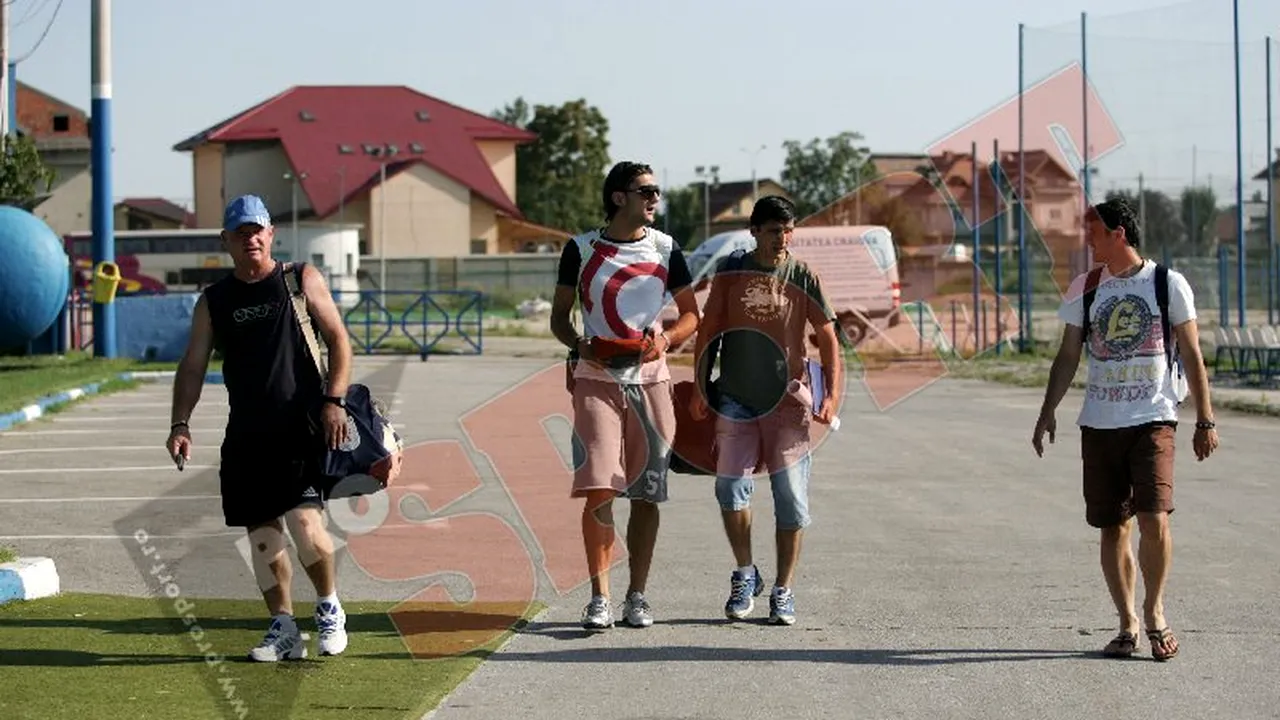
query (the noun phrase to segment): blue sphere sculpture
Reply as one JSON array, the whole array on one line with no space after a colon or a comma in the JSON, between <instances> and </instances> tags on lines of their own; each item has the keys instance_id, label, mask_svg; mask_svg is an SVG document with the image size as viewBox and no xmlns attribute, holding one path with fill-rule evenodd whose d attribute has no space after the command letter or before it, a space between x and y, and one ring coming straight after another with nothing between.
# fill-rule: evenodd
<instances>
[{"instance_id":1,"label":"blue sphere sculpture","mask_svg":"<svg viewBox=\"0 0 1280 720\"><path fill-rule=\"evenodd\" d=\"M0 349L18 348L37 338L52 326L66 302L70 287L70 261L61 239L44 221L28 211L12 206L0 206Z\"/></svg>"}]
</instances>

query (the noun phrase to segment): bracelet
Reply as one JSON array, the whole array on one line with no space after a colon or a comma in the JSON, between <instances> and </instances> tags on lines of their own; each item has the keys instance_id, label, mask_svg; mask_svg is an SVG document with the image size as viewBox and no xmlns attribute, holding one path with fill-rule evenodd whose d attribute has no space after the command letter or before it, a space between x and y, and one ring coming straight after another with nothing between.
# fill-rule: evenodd
<instances>
[{"instance_id":1,"label":"bracelet","mask_svg":"<svg viewBox=\"0 0 1280 720\"><path fill-rule=\"evenodd\" d=\"M1216 424L1212 421L1197 421L1195 427L1198 429L1214 429Z\"/></svg>"},{"instance_id":2,"label":"bracelet","mask_svg":"<svg viewBox=\"0 0 1280 720\"><path fill-rule=\"evenodd\" d=\"M187 421L179 421L171 425L171 432L176 429L180 427L188 428L189 430L189 425Z\"/></svg>"}]
</instances>

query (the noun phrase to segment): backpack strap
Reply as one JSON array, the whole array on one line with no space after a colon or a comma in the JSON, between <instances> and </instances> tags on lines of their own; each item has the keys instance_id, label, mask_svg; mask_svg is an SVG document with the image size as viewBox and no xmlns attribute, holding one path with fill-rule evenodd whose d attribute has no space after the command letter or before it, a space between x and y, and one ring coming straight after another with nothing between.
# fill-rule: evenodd
<instances>
[{"instance_id":1,"label":"backpack strap","mask_svg":"<svg viewBox=\"0 0 1280 720\"><path fill-rule=\"evenodd\" d=\"M1172 336L1171 325L1168 315L1169 297L1169 283L1168 278L1169 268L1156 263L1155 272L1155 292L1160 318L1167 364L1171 372L1180 372L1180 362L1175 351L1176 339Z\"/></svg>"},{"instance_id":2,"label":"backpack strap","mask_svg":"<svg viewBox=\"0 0 1280 720\"><path fill-rule=\"evenodd\" d=\"M326 380L327 376L322 355L310 316L307 307L306 295L301 288L301 277L305 263L287 263L282 274L293 304L295 318L306 341L308 350L314 362L322 383Z\"/></svg>"},{"instance_id":3,"label":"backpack strap","mask_svg":"<svg viewBox=\"0 0 1280 720\"><path fill-rule=\"evenodd\" d=\"M705 351L706 358L702 377L703 387L707 389L708 393L712 392L713 383L711 377L713 368L716 363L721 345L721 337L717 336L709 342ZM725 272L741 271L745 265L746 251L740 249L734 251L721 262L713 275Z\"/></svg>"},{"instance_id":4,"label":"backpack strap","mask_svg":"<svg viewBox=\"0 0 1280 720\"><path fill-rule=\"evenodd\" d=\"M1103 268L1099 267L1091 270L1086 277L1084 288L1083 301L1083 337L1084 343L1087 348L1088 338L1092 324L1090 318L1091 307L1095 298L1101 279Z\"/></svg>"}]
</instances>

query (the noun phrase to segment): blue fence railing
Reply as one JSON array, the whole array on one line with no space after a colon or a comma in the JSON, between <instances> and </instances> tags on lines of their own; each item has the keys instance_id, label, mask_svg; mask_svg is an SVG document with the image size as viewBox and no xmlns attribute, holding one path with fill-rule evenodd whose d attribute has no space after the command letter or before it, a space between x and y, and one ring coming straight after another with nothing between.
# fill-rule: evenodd
<instances>
[{"instance_id":1,"label":"blue fence railing","mask_svg":"<svg viewBox=\"0 0 1280 720\"><path fill-rule=\"evenodd\" d=\"M387 354L403 354L418 355L423 359L432 354L480 355L483 351L484 293L477 291L335 291L331 293L341 313L355 353L364 355ZM67 308L69 337L56 341L56 346L86 350L92 347L92 304L87 292L79 290L70 294Z\"/></svg>"},{"instance_id":2,"label":"blue fence railing","mask_svg":"<svg viewBox=\"0 0 1280 720\"><path fill-rule=\"evenodd\" d=\"M340 309L355 352L359 354L417 354L424 359L431 354L483 354L484 293L476 291L366 291L355 292L332 291Z\"/></svg>"}]
</instances>

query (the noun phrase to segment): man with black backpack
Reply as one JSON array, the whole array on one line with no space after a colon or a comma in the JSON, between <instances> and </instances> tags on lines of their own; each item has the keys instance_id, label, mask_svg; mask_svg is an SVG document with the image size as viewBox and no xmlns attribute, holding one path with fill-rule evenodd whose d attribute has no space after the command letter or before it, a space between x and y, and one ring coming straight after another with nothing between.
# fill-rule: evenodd
<instances>
[{"instance_id":1,"label":"man with black backpack","mask_svg":"<svg viewBox=\"0 0 1280 720\"><path fill-rule=\"evenodd\" d=\"M1218 445L1209 393L1209 383L1199 345L1193 291L1182 274L1140 257L1141 232L1134 212L1123 200L1114 199L1092 206L1086 214L1088 243L1098 267L1072 281L1058 312L1065 326L1032 439L1034 450L1042 457L1045 433L1053 443L1056 430L1055 410L1070 388L1084 347L1088 350L1088 382L1079 418L1086 522L1101 531L1100 558L1104 576L1120 619L1120 631L1102 651L1110 657L1129 657L1139 649L1140 621L1145 627L1153 658L1166 661L1178 653L1179 645L1165 618L1163 597L1172 548L1168 517L1173 511L1173 469L1178 409L1190 390L1197 411L1193 447L1199 461L1208 457ZM1141 568L1146 593L1141 620L1135 613L1136 569ZM1140 537L1136 567L1131 546L1132 520L1136 514Z\"/></svg>"}]
</instances>

